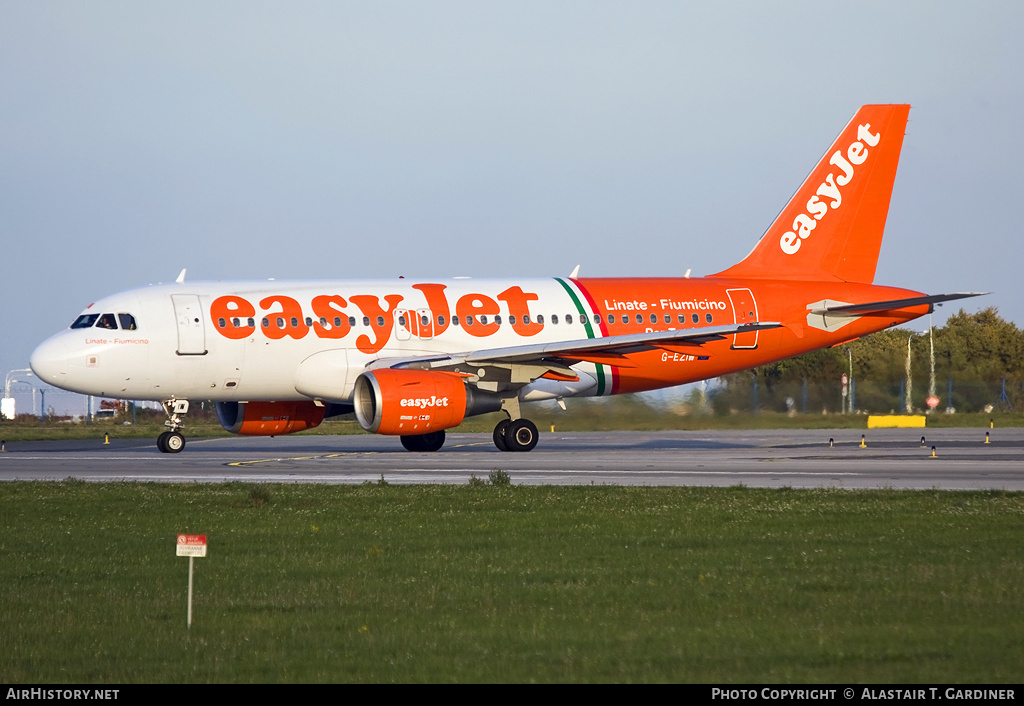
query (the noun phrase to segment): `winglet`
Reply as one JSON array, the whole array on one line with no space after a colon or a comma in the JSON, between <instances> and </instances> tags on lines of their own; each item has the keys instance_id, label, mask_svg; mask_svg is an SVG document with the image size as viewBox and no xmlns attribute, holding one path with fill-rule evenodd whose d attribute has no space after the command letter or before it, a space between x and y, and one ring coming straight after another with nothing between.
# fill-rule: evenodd
<instances>
[{"instance_id":1,"label":"winglet","mask_svg":"<svg viewBox=\"0 0 1024 706\"><path fill-rule=\"evenodd\" d=\"M187 268L183 268L176 279L175 282L179 284L184 283L185 279Z\"/></svg>"},{"instance_id":2,"label":"winglet","mask_svg":"<svg viewBox=\"0 0 1024 706\"><path fill-rule=\"evenodd\" d=\"M569 276L570 279L576 279L578 276L580 269L580 265L578 264Z\"/></svg>"}]
</instances>

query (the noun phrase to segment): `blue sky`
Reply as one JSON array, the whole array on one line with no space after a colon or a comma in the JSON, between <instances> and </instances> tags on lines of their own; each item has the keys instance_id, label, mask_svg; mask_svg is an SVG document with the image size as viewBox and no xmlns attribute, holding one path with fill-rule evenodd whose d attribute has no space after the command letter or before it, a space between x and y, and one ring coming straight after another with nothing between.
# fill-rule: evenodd
<instances>
[{"instance_id":1,"label":"blue sky","mask_svg":"<svg viewBox=\"0 0 1024 706\"><path fill-rule=\"evenodd\" d=\"M2 275L0 371L25 367L33 347L102 295L173 278L186 266L190 279L565 275L580 263L582 275L695 275L717 272L744 257L848 119L864 103L911 103L912 110L875 282L933 292L984 290L995 294L963 304L970 311L993 305L1007 318L1024 325L1020 279L1024 145L1024 5L1012 2L714 2L300 2L0 2L0 271ZM936 324L959 306L941 308Z\"/></svg>"}]
</instances>

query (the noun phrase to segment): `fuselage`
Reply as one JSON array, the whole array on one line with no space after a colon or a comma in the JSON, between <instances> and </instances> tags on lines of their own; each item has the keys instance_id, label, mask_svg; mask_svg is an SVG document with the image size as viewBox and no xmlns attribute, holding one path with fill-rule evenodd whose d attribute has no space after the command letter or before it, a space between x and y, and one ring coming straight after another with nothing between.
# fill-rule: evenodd
<instances>
[{"instance_id":1,"label":"fuselage","mask_svg":"<svg viewBox=\"0 0 1024 706\"><path fill-rule=\"evenodd\" d=\"M537 379L519 390L521 401L576 396L596 396L655 389L711 378L846 341L916 318L930 309L924 305L864 316L825 317L810 313L824 303L847 303L902 299L921 295L909 290L859 283L711 278L587 279L557 278L518 280L481 279L360 281L292 281L188 282L146 287L110 296L91 304L72 326L39 345L30 362L39 378L58 387L86 394L136 400L198 399L215 401L288 400L351 402L356 377L366 369L411 356L508 348L530 343L590 339L650 331L662 331L770 321L783 323L781 328L741 333L697 346L668 346L573 364L578 380Z\"/></svg>"}]
</instances>

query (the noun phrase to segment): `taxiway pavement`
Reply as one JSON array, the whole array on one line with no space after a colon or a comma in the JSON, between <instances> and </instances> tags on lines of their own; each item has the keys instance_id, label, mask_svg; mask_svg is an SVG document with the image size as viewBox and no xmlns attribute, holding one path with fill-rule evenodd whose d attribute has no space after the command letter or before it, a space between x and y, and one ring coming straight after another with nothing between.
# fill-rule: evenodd
<instances>
[{"instance_id":1,"label":"taxiway pavement","mask_svg":"<svg viewBox=\"0 0 1024 706\"><path fill-rule=\"evenodd\" d=\"M488 434L450 434L443 450L435 453L409 453L393 438L371 435L190 439L181 454L159 454L152 439L68 441L8 442L0 457L0 480L56 480L72 477L88 481L360 483L384 478L390 483L467 483L471 475L484 478L494 469L508 472L514 484L579 484L795 487L1024 490L1024 429L968 429L802 430L613 432L544 432L536 449L528 453L502 453L495 449Z\"/></svg>"}]
</instances>

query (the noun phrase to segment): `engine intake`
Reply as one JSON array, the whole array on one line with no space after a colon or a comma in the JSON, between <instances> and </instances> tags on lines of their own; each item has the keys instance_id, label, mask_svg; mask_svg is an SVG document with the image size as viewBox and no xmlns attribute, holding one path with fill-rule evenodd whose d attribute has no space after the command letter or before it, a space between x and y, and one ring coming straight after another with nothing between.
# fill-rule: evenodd
<instances>
[{"instance_id":1,"label":"engine intake","mask_svg":"<svg viewBox=\"0 0 1024 706\"><path fill-rule=\"evenodd\" d=\"M500 409L500 400L495 393L482 392L466 385L463 376L454 373L405 369L380 369L363 372L356 380L353 400L357 419L365 430L381 434L411 436L442 430L458 425L465 417Z\"/></svg>"}]
</instances>

